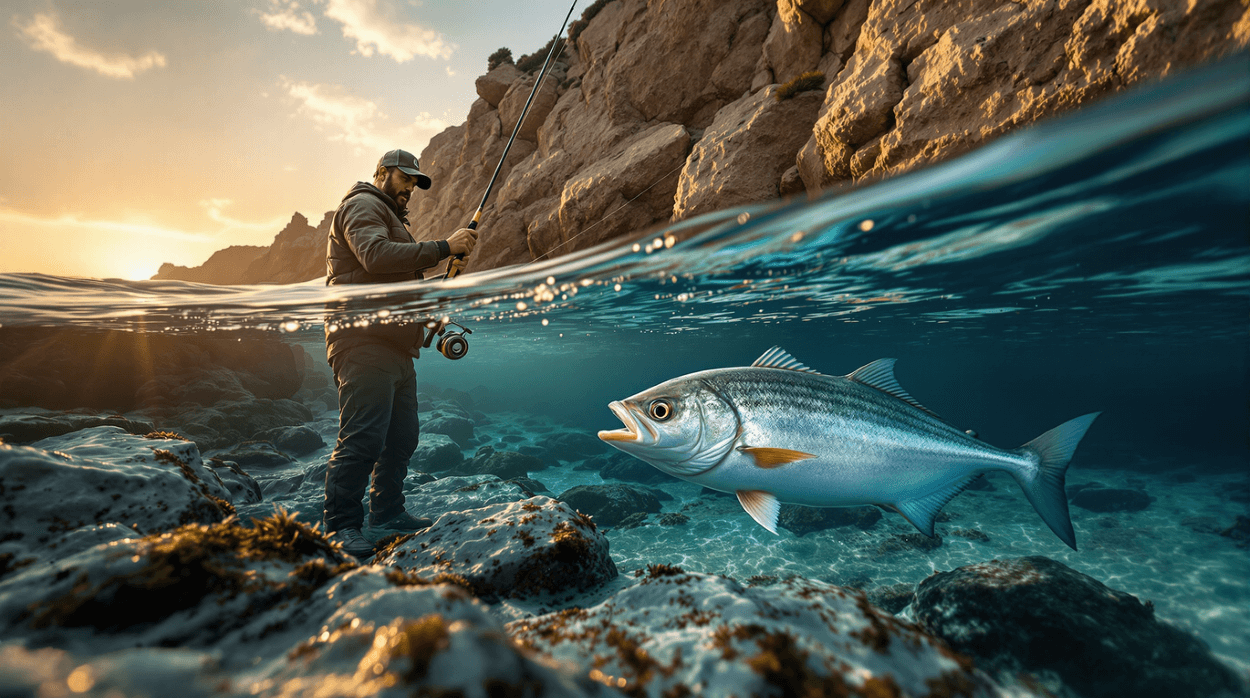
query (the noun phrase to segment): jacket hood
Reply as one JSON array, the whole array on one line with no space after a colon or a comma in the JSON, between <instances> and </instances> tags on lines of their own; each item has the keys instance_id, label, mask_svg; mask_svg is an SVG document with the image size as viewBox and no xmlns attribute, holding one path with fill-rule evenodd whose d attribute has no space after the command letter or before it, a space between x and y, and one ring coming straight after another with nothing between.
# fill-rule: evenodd
<instances>
[{"instance_id":1,"label":"jacket hood","mask_svg":"<svg viewBox=\"0 0 1250 698\"><path fill-rule=\"evenodd\" d=\"M398 217L405 225L409 224L407 217L407 211L399 207L396 201L371 183L360 181L355 184L343 198L343 201L362 193L366 193L375 196L385 203Z\"/></svg>"}]
</instances>

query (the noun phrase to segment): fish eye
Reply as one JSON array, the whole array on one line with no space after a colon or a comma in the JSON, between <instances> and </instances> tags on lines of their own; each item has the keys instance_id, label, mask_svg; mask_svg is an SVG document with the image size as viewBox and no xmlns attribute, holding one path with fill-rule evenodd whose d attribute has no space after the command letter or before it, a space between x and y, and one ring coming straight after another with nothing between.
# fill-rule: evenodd
<instances>
[{"instance_id":1,"label":"fish eye","mask_svg":"<svg viewBox=\"0 0 1250 698\"><path fill-rule=\"evenodd\" d=\"M672 404L669 400L661 398L651 402L649 408L649 413L651 417L658 421L665 421L672 417L674 410Z\"/></svg>"}]
</instances>

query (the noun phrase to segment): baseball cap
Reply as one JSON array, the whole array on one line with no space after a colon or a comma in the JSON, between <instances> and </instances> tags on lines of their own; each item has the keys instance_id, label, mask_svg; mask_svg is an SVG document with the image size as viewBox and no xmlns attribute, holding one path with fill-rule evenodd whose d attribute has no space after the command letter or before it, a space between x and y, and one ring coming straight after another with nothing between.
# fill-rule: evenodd
<instances>
[{"instance_id":1,"label":"baseball cap","mask_svg":"<svg viewBox=\"0 0 1250 698\"><path fill-rule=\"evenodd\" d=\"M406 174L418 178L417 186L424 190L429 189L431 185L431 180L429 176L419 170L419 164L417 158L407 151L400 149L395 149L384 154L379 162L379 166L396 167Z\"/></svg>"}]
</instances>

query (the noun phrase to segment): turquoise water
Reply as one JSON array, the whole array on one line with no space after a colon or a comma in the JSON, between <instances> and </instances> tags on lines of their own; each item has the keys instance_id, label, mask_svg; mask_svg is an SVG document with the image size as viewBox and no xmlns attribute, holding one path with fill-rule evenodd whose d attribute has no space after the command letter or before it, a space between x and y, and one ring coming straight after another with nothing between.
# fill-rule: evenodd
<instances>
[{"instance_id":1,"label":"turquoise water","mask_svg":"<svg viewBox=\"0 0 1250 698\"><path fill-rule=\"evenodd\" d=\"M894 519L875 538L851 539L844 530L775 537L754 524L731 499L709 499L675 479L659 486L673 496L663 510L688 514L689 525L609 531L613 555L623 572L655 561L737 576L799 574L845 584L915 583L933 571L998 557L1046 554L1119 589L1154 600L1160 617L1193 631L1244 673L1250 668L1250 556L1232 540L1185 523L1195 516L1228 527L1248 504L1228 494L1246 488L1250 451L1247 375L1250 308L1250 64L1245 57L1141 89L1001 140L950 163L821 198L723 211L560 259L436 282L331 290L315 282L293 286L216 287L182 283L71 279L22 274L0 275L0 326L33 324L197 332L243 327L269 328L321 355L324 309L349 302L360 319L448 316L473 328L469 356L453 363L430 350L417 362L419 380L427 389L488 387L494 429L510 426L525 444L542 438L526 420L589 431L619 428L606 404L678 375L714 367L747 365L776 344L819 372L843 375L877 358L894 357L900 384L926 406L998 447L1015 447L1073 416L1103 411L1074 459L1068 482L1146 490L1156 500L1144 511L1111 515L1073 510L1082 551L1071 552L1048 532L1010 481L996 478L996 492L966 492L948 506L956 525L979 528L992 539L986 545L956 538L933 553L878 554L881 537L910 530ZM573 470L571 461L533 476L553 492L603 481L597 473ZM321 415L316 427L331 440L335 414ZM311 468L324 452L299 464Z\"/></svg>"}]
</instances>

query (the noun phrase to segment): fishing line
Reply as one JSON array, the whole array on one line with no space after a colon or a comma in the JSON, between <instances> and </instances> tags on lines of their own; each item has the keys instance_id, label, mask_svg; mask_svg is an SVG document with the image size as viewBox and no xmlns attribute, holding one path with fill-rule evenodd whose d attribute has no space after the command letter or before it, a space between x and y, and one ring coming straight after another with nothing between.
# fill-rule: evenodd
<instances>
[{"instance_id":1,"label":"fishing line","mask_svg":"<svg viewBox=\"0 0 1250 698\"><path fill-rule=\"evenodd\" d=\"M574 0L559 30L554 37L553 45L549 51L533 88L525 104L486 189L480 204L467 228L472 230L476 228L481 219L484 208L506 159L508 153L513 144L526 117L533 100L538 90L545 80L548 69L552 62L553 57L557 55L557 47L562 55L564 44L560 37L564 34L565 27L575 8L578 0ZM460 273L454 262L465 259L465 255L455 255L453 261L448 263L447 269L443 278L448 279L453 278Z\"/></svg>"},{"instance_id":2,"label":"fishing line","mask_svg":"<svg viewBox=\"0 0 1250 698\"><path fill-rule=\"evenodd\" d=\"M664 179L685 166L686 162L684 160L667 173L663 175L641 192L614 210L606 214L595 223L565 241L545 252L523 266L527 266L537 262L561 247L570 243L582 235L588 232L608 218L632 203Z\"/></svg>"}]
</instances>

